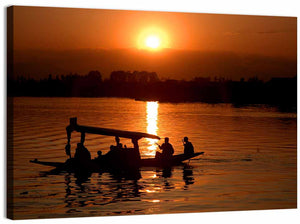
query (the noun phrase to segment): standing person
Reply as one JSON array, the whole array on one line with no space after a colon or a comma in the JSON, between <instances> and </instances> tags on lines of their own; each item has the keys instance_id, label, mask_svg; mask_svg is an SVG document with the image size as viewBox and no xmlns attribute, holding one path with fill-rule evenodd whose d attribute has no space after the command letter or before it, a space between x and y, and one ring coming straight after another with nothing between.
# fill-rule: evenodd
<instances>
[{"instance_id":1,"label":"standing person","mask_svg":"<svg viewBox=\"0 0 300 224\"><path fill-rule=\"evenodd\" d=\"M184 137L183 143L184 147L184 154L194 154L194 148L191 142L188 141L188 137Z\"/></svg>"},{"instance_id":2,"label":"standing person","mask_svg":"<svg viewBox=\"0 0 300 224\"><path fill-rule=\"evenodd\" d=\"M121 149L122 147L122 143L120 143L120 139L117 135L115 138L116 143L116 147L117 149Z\"/></svg>"},{"instance_id":3,"label":"standing person","mask_svg":"<svg viewBox=\"0 0 300 224\"><path fill-rule=\"evenodd\" d=\"M174 150L172 145L169 142L169 138L167 137L166 136L165 141L161 146L159 145L158 145L160 149L162 149L161 157L162 156L164 158L168 158L172 157L173 153L174 155ZM159 152L158 156L160 154Z\"/></svg>"}]
</instances>

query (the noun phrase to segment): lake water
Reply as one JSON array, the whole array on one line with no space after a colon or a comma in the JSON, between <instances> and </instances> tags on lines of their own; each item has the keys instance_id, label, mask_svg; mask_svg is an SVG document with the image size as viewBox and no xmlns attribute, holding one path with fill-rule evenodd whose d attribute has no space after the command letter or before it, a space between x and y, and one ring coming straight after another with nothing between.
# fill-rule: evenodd
<instances>
[{"instance_id":1,"label":"lake water","mask_svg":"<svg viewBox=\"0 0 300 224\"><path fill-rule=\"evenodd\" d=\"M14 218L19 219L61 217L149 214L192 212L225 211L263 209L297 208L297 115L293 113L282 113L273 108L261 107L251 107L235 108L227 104L212 105L199 103L184 103L176 104L136 101L129 99L105 98L13 98L14 117L13 138L14 157L13 184ZM127 179L107 173L95 173L83 180L71 173L48 174L51 168L28 162L35 158L44 161L64 162L67 158L64 149L67 139L65 128L68 124L70 117L78 117L78 124L126 130L146 132L169 138L175 149L175 154L183 153L182 138L187 135L193 144L196 152L205 151L204 155L190 161L188 166L177 166L168 171L158 168L140 168L141 177L136 179ZM94 158L98 149L107 152L111 144L115 144L113 137L87 134L85 144ZM154 143L158 140L141 139L139 143L142 157L153 157L157 148ZM73 133L71 141L73 154L81 135ZM123 145L131 146L130 140L120 138Z\"/></svg>"}]
</instances>

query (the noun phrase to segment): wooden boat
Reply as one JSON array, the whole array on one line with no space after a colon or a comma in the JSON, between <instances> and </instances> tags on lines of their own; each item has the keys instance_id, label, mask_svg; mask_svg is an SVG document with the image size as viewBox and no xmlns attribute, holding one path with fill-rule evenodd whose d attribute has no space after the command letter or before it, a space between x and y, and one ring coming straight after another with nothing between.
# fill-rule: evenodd
<instances>
[{"instance_id":1,"label":"wooden boat","mask_svg":"<svg viewBox=\"0 0 300 224\"><path fill-rule=\"evenodd\" d=\"M128 169L135 169L141 167L167 167L179 165L184 161L203 154L204 152L189 154L183 154L175 155L167 159L159 158L151 158L141 159L139 150L138 139L145 138L160 139L160 137L158 136L146 133L126 131L111 129L77 125L77 118L70 118L70 124L66 127L67 133L68 143L66 147L66 153L71 157L65 161L67 162L50 162L40 161L36 159L30 161L30 162L42 165L54 167L58 169L71 171L82 170L97 172L108 169L117 169L121 170ZM81 160L76 157L76 152L74 157L71 156L70 146L71 134L74 130L81 133L81 144L83 145L85 138L85 134L87 133L111 136L126 138L132 139L133 148L114 148L106 154L93 159Z\"/></svg>"}]
</instances>

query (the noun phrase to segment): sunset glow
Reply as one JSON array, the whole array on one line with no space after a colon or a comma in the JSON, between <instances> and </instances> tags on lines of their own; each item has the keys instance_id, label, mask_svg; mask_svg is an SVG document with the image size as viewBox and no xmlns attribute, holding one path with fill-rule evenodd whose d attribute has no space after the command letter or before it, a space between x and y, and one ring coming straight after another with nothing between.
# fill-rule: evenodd
<instances>
[{"instance_id":1,"label":"sunset glow","mask_svg":"<svg viewBox=\"0 0 300 224\"><path fill-rule=\"evenodd\" d=\"M16 76L29 76L35 79L47 78L49 74L63 74L72 71L81 74L85 74L92 69L99 70L105 79L114 70L151 71L155 72L161 77L168 77L172 79L179 79L192 80L196 75L209 76L212 80L216 76L225 77L239 81L242 77L247 79L259 73L259 78L266 80L276 76L294 77L297 73L297 17L249 16L217 14L185 13L115 10L81 9L41 7L24 7L16 6L14 13L14 62L18 65L13 69ZM273 57L279 58L274 64ZM34 63L37 57L40 63Z\"/></svg>"}]
</instances>

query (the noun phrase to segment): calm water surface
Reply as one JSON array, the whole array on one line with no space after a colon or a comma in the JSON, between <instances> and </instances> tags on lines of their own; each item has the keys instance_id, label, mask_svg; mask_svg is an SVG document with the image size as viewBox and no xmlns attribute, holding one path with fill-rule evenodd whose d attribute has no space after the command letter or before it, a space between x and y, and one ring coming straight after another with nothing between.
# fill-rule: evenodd
<instances>
[{"instance_id":1,"label":"calm water surface","mask_svg":"<svg viewBox=\"0 0 300 224\"><path fill-rule=\"evenodd\" d=\"M211 105L199 103L188 103L176 104L136 101L128 99L106 98L14 98L14 131L13 135L14 159L14 214L16 219L83 216L92 216L189 212L290 208L296 208L297 174L297 119L295 113L282 113L270 108L257 108L253 107L235 108L230 105ZM183 152L182 138L187 135L195 147L195 151L205 151L204 155L190 161L189 166L178 166L168 170L156 168L140 168L141 177L128 179L107 173L95 173L85 179L78 177L71 173L64 172L57 174L48 173L52 168L28 162L36 157L38 160L64 162L67 158L63 149L67 141L65 128L69 122L69 117L78 117L78 124L126 130L146 132L169 138L175 149L175 154ZM87 134L85 144L94 158L98 149L107 152L109 145L114 144L114 137ZM154 143L158 140L141 139L139 143L142 157L153 157L157 148ZM81 135L73 133L71 142L73 153ZM121 139L121 143L131 146L130 140Z\"/></svg>"}]
</instances>

